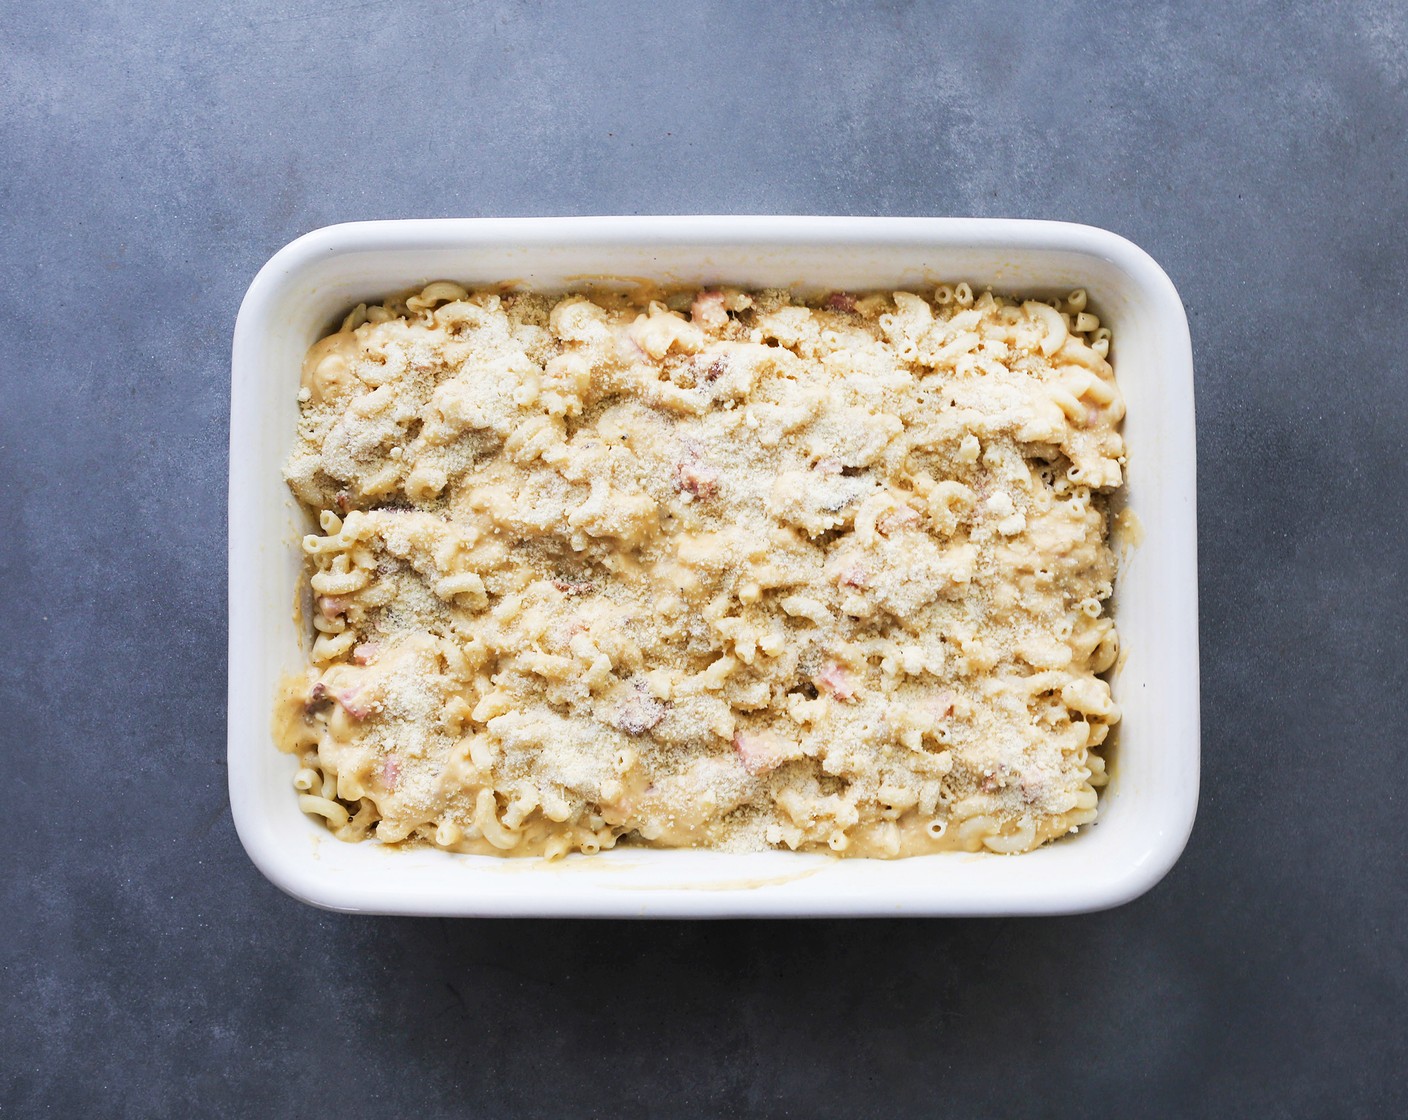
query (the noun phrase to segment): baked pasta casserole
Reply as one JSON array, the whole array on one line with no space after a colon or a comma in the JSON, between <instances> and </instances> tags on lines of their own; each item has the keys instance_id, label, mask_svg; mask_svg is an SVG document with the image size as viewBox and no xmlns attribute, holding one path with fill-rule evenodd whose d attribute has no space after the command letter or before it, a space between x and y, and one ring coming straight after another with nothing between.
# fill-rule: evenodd
<instances>
[{"instance_id":1,"label":"baked pasta casserole","mask_svg":"<svg viewBox=\"0 0 1408 1120\"><path fill-rule=\"evenodd\" d=\"M1108 361L1109 336L1077 290L1062 299L1017 301L957 286L804 299L785 290L600 291L558 296L435 283L411 295L360 307L309 351L303 369L299 434L284 475L319 527L305 538L313 638L305 670L283 681L275 722L278 745L297 756L299 802L342 839L435 845L452 851L556 857L632 844L749 850L780 848L893 858L943 849L1021 853L1094 821L1106 767L1099 749L1120 715L1102 674L1116 661L1107 501L1122 484L1121 396Z\"/></svg>"}]
</instances>

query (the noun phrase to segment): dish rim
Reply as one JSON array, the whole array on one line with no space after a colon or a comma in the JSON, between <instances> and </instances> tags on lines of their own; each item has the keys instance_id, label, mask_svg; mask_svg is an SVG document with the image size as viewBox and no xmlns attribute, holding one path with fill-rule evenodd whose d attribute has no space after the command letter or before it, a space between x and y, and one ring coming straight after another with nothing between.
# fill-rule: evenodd
<instances>
[{"instance_id":1,"label":"dish rim","mask_svg":"<svg viewBox=\"0 0 1408 1120\"><path fill-rule=\"evenodd\" d=\"M1117 906L1148 891L1172 868L1185 846L1196 816L1199 782L1195 425L1191 345L1183 306L1170 279L1143 249L1107 230L1072 223L1013 219L691 215L687 216L401 219L347 223L318 228L285 245L260 269L243 299L234 328L230 423L228 761L231 808L239 838L255 867L287 894L326 909L360 912L476 916L822 916L904 914L934 916L1079 913ZM1182 630L1176 676L1194 711L1191 738L1184 742L1180 785L1167 791L1162 831L1140 859L1057 893L994 891L982 898L970 890L951 905L933 895L910 907L891 893L793 896L755 886L708 892L677 884L642 890L633 900L610 892L494 891L429 898L424 889L372 894L364 887L318 875L317 860L300 860L281 849L260 803L252 752L274 749L264 720L241 711L237 677L248 663L259 612L242 609L251 585L250 559L268 540L249 539L246 488L259 474L239 451L263 400L248 368L260 337L275 321L283 298L332 257L381 253L564 246L646 248L655 245L783 251L810 246L901 248L1072 254L1113 266L1147 301L1174 343L1160 372L1178 387L1184 415L1170 417L1183 452L1180 477L1159 482L1181 490L1182 567L1191 572L1191 582L1174 590L1190 613ZM895 860L902 865L965 858L964 852ZM655 850L654 860L686 855L738 859L725 854ZM858 863L789 853L804 878L803 862ZM603 853L578 859L609 862L622 857Z\"/></svg>"}]
</instances>

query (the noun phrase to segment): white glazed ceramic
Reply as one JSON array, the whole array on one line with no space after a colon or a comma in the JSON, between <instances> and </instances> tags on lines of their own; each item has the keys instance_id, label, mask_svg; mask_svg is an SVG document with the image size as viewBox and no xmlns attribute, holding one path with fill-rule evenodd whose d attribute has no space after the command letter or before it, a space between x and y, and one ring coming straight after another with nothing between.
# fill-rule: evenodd
<instances>
[{"instance_id":1,"label":"white glazed ceramic","mask_svg":"<svg viewBox=\"0 0 1408 1120\"><path fill-rule=\"evenodd\" d=\"M1112 907L1148 891L1179 857L1193 822L1200 783L1194 413L1191 351L1186 318L1176 291L1157 263L1130 242L1101 229L1062 223L975 219L779 217L613 217L388 221L324 227L282 248L254 278L239 313L233 348L229 516L229 786L235 826L252 860L280 889L317 906L346 911L427 915L662 916L667 917L1058 914ZM355 303L446 277L470 286L510 280L548 292L600 276L825 289L927 288L942 279L1014 294L1055 294L1084 286L1095 310L1114 333L1113 361L1127 401L1128 503L1144 533L1121 570L1114 607L1126 660L1113 685L1124 714L1111 781L1096 825L1030 854L1007 856L952 853L885 861L775 852L742 855L626 848L552 862L341 844L296 807L293 760L272 745L270 712L278 675L303 661L293 613L304 522L279 473L295 433L301 357Z\"/></svg>"}]
</instances>

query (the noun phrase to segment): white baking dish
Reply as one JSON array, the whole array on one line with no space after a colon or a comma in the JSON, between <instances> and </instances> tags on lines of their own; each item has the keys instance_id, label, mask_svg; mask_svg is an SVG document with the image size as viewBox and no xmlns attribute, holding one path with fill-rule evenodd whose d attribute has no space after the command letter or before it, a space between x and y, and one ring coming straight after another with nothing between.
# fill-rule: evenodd
<instances>
[{"instance_id":1,"label":"white baking dish","mask_svg":"<svg viewBox=\"0 0 1408 1120\"><path fill-rule=\"evenodd\" d=\"M764 217L615 218L391 221L330 226L279 250L253 281L238 315L233 350L229 516L229 783L234 822L251 859L274 883L299 899L338 910L427 915L676 916L963 915L1068 913L1114 906L1147 891L1171 867L1184 846L1195 812L1200 779L1194 421L1191 353L1186 317L1171 281L1142 250L1108 231L1065 223L964 219ZM1092 306L1114 333L1113 361L1127 400L1128 500L1144 536L1122 567L1114 608L1127 658L1113 686L1124 713L1113 774L1095 827L1020 857L948 853L886 862L774 851L747 855L626 848L552 863L342 844L299 810L291 783L295 763L272 745L270 712L278 676L303 661L293 612L304 524L279 472L295 432L300 364L305 350L357 302L446 277L471 286L511 280L545 291L600 276L832 289L914 288L960 279L1015 294L1089 290Z\"/></svg>"}]
</instances>

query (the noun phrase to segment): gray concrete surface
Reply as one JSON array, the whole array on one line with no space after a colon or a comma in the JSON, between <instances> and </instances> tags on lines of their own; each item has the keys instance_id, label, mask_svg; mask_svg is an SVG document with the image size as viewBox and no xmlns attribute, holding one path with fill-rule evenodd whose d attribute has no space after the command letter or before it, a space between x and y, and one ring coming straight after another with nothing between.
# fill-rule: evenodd
<instances>
[{"instance_id":1,"label":"gray concrete surface","mask_svg":"<svg viewBox=\"0 0 1408 1120\"><path fill-rule=\"evenodd\" d=\"M799 1116L1381 1116L1405 1114L1405 741L1408 347L1408 7L1401 3L1199 5L649 4L321 3L0 5L0 735L6 856L0 866L0 1114L19 1116ZM1202 813L1184 860L1150 896L1115 912L1061 920L672 924L425 921L336 917L295 904L261 879L239 849L224 789L224 527L229 337L243 288L276 247L322 223L371 217L721 211L1037 216L1097 223L1131 237L1159 258L1183 293L1192 323L1199 390L1204 766Z\"/></svg>"}]
</instances>

